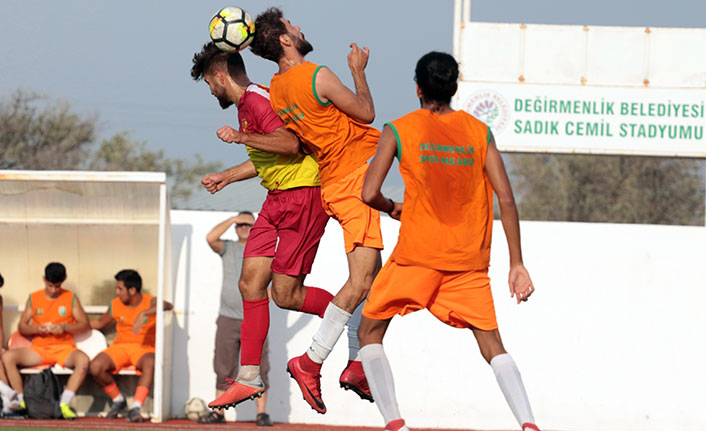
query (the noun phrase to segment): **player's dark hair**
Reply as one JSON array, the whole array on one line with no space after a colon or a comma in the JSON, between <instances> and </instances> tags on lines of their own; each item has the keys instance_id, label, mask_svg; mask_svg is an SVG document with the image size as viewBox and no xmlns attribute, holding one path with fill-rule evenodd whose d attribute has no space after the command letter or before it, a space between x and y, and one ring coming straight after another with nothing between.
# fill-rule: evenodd
<instances>
[{"instance_id":1,"label":"player's dark hair","mask_svg":"<svg viewBox=\"0 0 706 431\"><path fill-rule=\"evenodd\" d=\"M218 69L223 70L227 70L228 74L235 80L238 76L246 75L246 71L243 59L239 52L226 52L219 49L212 41L203 45L201 52L195 53L192 62L191 75L194 80L199 81L207 74Z\"/></svg>"},{"instance_id":2,"label":"player's dark hair","mask_svg":"<svg viewBox=\"0 0 706 431\"><path fill-rule=\"evenodd\" d=\"M124 286L129 289L129 288L133 287L139 292L141 291L142 283L141 277L137 271L130 269L125 269L118 272L115 276L116 281L122 281Z\"/></svg>"},{"instance_id":3,"label":"player's dark hair","mask_svg":"<svg viewBox=\"0 0 706 431\"><path fill-rule=\"evenodd\" d=\"M0 275L0 286L1 288L4 284L4 280L1 274Z\"/></svg>"},{"instance_id":4,"label":"player's dark hair","mask_svg":"<svg viewBox=\"0 0 706 431\"><path fill-rule=\"evenodd\" d=\"M250 46L251 50L254 54L277 63L284 53L284 51L279 40L279 36L287 34L287 30L285 25L281 20L283 14L280 8L271 7L257 16L255 23L255 33L254 38Z\"/></svg>"},{"instance_id":5,"label":"player's dark hair","mask_svg":"<svg viewBox=\"0 0 706 431\"><path fill-rule=\"evenodd\" d=\"M249 215L254 218L254 214L252 212L248 211L240 211L239 210L238 215Z\"/></svg>"},{"instance_id":6,"label":"player's dark hair","mask_svg":"<svg viewBox=\"0 0 706 431\"><path fill-rule=\"evenodd\" d=\"M50 262L45 268L45 279L51 283L55 283L62 282L66 280L66 269L64 265L60 263L56 262Z\"/></svg>"},{"instance_id":7,"label":"player's dark hair","mask_svg":"<svg viewBox=\"0 0 706 431\"><path fill-rule=\"evenodd\" d=\"M415 70L415 80L421 90L424 102L436 102L444 104L450 104L451 99L457 90L457 81L459 73L458 64L452 56L446 53L432 51L421 57L417 63Z\"/></svg>"}]
</instances>

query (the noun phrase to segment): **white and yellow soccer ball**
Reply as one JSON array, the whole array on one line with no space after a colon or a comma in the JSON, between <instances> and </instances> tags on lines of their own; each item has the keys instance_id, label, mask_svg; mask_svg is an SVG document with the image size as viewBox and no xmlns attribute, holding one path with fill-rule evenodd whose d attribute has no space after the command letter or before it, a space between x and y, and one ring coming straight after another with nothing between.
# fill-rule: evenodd
<instances>
[{"instance_id":1,"label":"white and yellow soccer ball","mask_svg":"<svg viewBox=\"0 0 706 431\"><path fill-rule=\"evenodd\" d=\"M240 51L247 47L253 40L255 33L255 23L249 13L243 9L233 6L229 6L223 8L217 12L211 20L209 26L209 33L211 38L217 47L222 50L228 52L235 52Z\"/></svg>"},{"instance_id":2,"label":"white and yellow soccer ball","mask_svg":"<svg viewBox=\"0 0 706 431\"><path fill-rule=\"evenodd\" d=\"M187 419L195 421L200 417L208 413L209 409L206 403L203 399L196 397L191 397L185 404L184 409L184 413Z\"/></svg>"}]
</instances>

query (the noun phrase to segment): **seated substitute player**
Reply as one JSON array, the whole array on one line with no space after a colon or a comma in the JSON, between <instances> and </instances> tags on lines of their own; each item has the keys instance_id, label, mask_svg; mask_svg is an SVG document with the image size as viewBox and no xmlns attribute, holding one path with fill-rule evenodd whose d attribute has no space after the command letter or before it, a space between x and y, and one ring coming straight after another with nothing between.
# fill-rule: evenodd
<instances>
[{"instance_id":1,"label":"seated substitute player","mask_svg":"<svg viewBox=\"0 0 706 431\"><path fill-rule=\"evenodd\" d=\"M271 107L267 88L252 83L246 73L240 53L224 53L210 43L193 57L192 77L196 80L204 79L223 109L236 103L240 131L247 133L255 143L266 144L259 150L247 145L249 160L223 172L206 175L201 181L209 192L214 193L231 183L259 175L268 194L246 244L239 287L243 298L243 314L241 348L241 364L236 381L225 393L208 405L214 408L230 407L264 392L260 376L261 353L270 326L267 286L272 279L272 296L276 304L281 308L322 316L333 297L327 290L303 285L305 277L310 271L328 216L322 209L318 165L312 156L299 153L299 139L285 128L282 121ZM359 374L352 371L355 365L346 368L340 380L346 384L368 387L362 374L362 364L358 361ZM356 331L349 331L349 342L352 346L350 356L356 356L359 349ZM289 155L274 154L266 151L280 145L288 149ZM217 132L222 139L223 133L232 129L226 125Z\"/></svg>"},{"instance_id":2,"label":"seated substitute player","mask_svg":"<svg viewBox=\"0 0 706 431\"><path fill-rule=\"evenodd\" d=\"M279 9L271 7L256 18L256 34L251 46L253 53L278 64L279 69L271 81L271 104L289 130L293 131L318 160L322 187L321 192L324 208L342 227L349 270L349 278L326 309L323 321L307 352L290 360L287 369L298 384L304 398L314 410L322 414L326 412L320 389L320 369L347 324L349 335L356 332L360 316L360 304L365 299L374 278L381 265L380 251L383 247L379 213L366 206L360 198L362 184L369 158L373 156L380 132L367 125L374 120L375 112L365 75L369 52L352 44L347 60L355 83L355 93L347 88L334 73L324 66L319 66L306 61L305 56L314 49L296 26L292 26ZM358 355L359 343L349 341L350 352L349 362L340 379L341 387L355 391L361 398L373 401ZM220 130L220 137L228 142L237 142L274 152L288 152L288 147L263 146L264 137L230 130Z\"/></svg>"},{"instance_id":3,"label":"seated substitute player","mask_svg":"<svg viewBox=\"0 0 706 431\"><path fill-rule=\"evenodd\" d=\"M11 386L17 393L21 411L26 409L23 393L23 382L18 367L31 367L39 365L51 366L55 364L74 369L61 396L60 405L62 416L66 419L76 419L77 416L69 404L87 375L90 360L84 352L77 349L74 340L74 335L89 331L88 319L76 295L72 292L61 287L67 277L65 265L53 261L46 266L43 280L45 287L30 294L20 320L18 328L20 335L33 338L31 347L12 349L4 352L2 358Z\"/></svg>"},{"instance_id":4,"label":"seated substitute player","mask_svg":"<svg viewBox=\"0 0 706 431\"><path fill-rule=\"evenodd\" d=\"M511 296L515 296L518 304L527 300L534 290L529 274L523 265L518 217L510 184L500 155L488 126L464 111L454 111L449 103L457 88L458 66L453 57L444 53L430 52L417 62L415 79L422 108L386 124L363 186L363 200L374 208L391 212L393 217L401 220L398 243L373 285L364 309L359 331L363 364L374 398L389 431L408 430L397 406L392 373L382 346L383 337L392 318L426 308L437 318L450 326L470 329L476 338L481 354L493 369L500 387L513 413L524 431L537 430L520 374L513 360L505 350L498 330L488 274L493 217L492 204L493 190L497 194L503 226L509 247L510 263L509 281ZM400 204L384 198L379 190L395 156L399 159L399 168L405 184L404 203Z\"/></svg>"},{"instance_id":5,"label":"seated substitute player","mask_svg":"<svg viewBox=\"0 0 706 431\"><path fill-rule=\"evenodd\" d=\"M9 386L4 367L0 360L0 395L2 402L2 417L12 415L19 409L20 405L17 392ZM0 341L4 340L3 321L3 302L2 295L0 295ZM0 289L4 284L4 280L1 274L0 277ZM0 359L5 349L0 345Z\"/></svg>"},{"instance_id":6,"label":"seated substitute player","mask_svg":"<svg viewBox=\"0 0 706 431\"><path fill-rule=\"evenodd\" d=\"M116 324L117 335L111 346L100 353L90 362L90 371L94 379L113 402L107 418L116 418L127 406L126 400L119 390L112 374L132 365L141 373L138 381L132 404L126 418L132 422L142 422L146 419L140 413L141 407L149 393L153 381L155 361L155 333L156 297L142 292L142 279L137 271L130 269L123 269L115 275L116 285L116 296L105 313L99 317L90 320L90 328L101 329L114 320ZM173 305L165 301L163 305L163 310L171 310Z\"/></svg>"}]
</instances>

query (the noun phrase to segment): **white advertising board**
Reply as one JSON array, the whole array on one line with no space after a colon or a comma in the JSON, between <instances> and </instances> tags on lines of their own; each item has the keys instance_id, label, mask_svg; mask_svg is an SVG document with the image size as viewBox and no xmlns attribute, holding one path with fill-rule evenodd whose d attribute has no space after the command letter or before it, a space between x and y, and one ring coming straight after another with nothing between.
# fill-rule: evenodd
<instances>
[{"instance_id":1,"label":"white advertising board","mask_svg":"<svg viewBox=\"0 0 706 431\"><path fill-rule=\"evenodd\" d=\"M493 131L499 148L503 151L602 154L623 154L690 157L706 157L706 89L670 89L615 87L497 83L462 81L454 101L456 108L465 110L488 124Z\"/></svg>"}]
</instances>

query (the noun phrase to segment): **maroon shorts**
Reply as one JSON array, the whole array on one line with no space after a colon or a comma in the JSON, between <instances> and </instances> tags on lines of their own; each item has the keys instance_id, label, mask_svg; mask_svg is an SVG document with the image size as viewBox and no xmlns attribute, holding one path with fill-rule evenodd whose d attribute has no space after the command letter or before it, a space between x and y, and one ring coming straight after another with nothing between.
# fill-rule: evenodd
<instances>
[{"instance_id":1,"label":"maroon shorts","mask_svg":"<svg viewBox=\"0 0 706 431\"><path fill-rule=\"evenodd\" d=\"M329 217L323 209L321 201L320 187L302 187L286 190L277 190L269 192L256 221L252 228L244 250L244 258L255 257L273 257L271 268L274 272L294 276L309 274L322 236Z\"/></svg>"}]
</instances>

